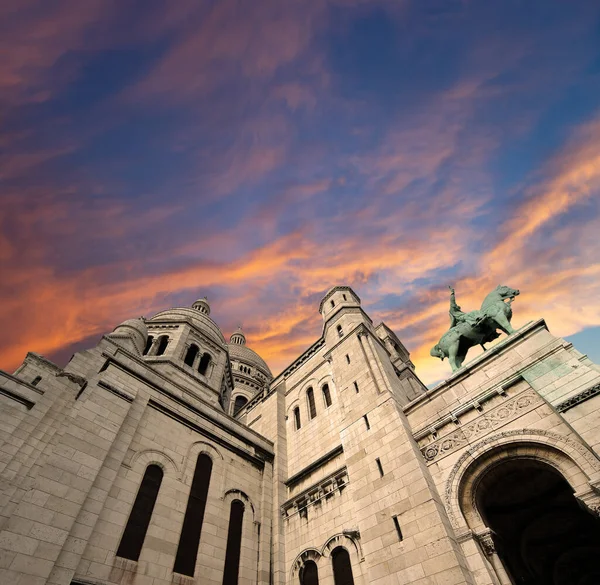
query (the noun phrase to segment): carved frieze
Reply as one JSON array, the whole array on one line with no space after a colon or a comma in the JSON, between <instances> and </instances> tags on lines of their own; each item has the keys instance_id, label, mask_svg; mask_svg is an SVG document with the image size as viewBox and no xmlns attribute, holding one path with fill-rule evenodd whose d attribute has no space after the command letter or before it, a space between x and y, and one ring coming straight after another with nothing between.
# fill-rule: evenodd
<instances>
[{"instance_id":1,"label":"carved frieze","mask_svg":"<svg viewBox=\"0 0 600 585\"><path fill-rule=\"evenodd\" d=\"M336 495L341 493L349 482L347 469L344 467L309 488L298 494L283 504L281 511L284 518L289 519L297 514L302 518L308 518L308 508L317 505L321 504L323 500L327 500Z\"/></svg>"},{"instance_id":2,"label":"carved frieze","mask_svg":"<svg viewBox=\"0 0 600 585\"><path fill-rule=\"evenodd\" d=\"M487 434L504 425L510 421L535 408L543 402L540 396L532 389L523 392L482 414L468 424L462 425L454 431L421 448L423 455L428 462L432 462L457 450L467 445L474 439Z\"/></svg>"},{"instance_id":3,"label":"carved frieze","mask_svg":"<svg viewBox=\"0 0 600 585\"><path fill-rule=\"evenodd\" d=\"M556 410L561 413L566 411L587 400L599 394L600 394L600 384L597 384L581 392L559 404L556 406Z\"/></svg>"}]
</instances>

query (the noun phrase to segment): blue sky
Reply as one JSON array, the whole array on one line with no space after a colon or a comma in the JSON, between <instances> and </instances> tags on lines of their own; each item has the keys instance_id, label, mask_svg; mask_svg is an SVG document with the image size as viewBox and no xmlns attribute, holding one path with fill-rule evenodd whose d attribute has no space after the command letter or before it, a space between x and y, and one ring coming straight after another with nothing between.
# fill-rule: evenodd
<instances>
[{"instance_id":1,"label":"blue sky","mask_svg":"<svg viewBox=\"0 0 600 585\"><path fill-rule=\"evenodd\" d=\"M522 290L514 306L514 326L544 316L552 333L572 339L581 350L597 357L600 326L600 99L600 6L594 1L312 0L202 0L105 2L19 0L0 8L0 111L0 262L3 278L0 320L8 334L0 340L3 369L14 369L30 349L61 361L130 316L146 315L208 295L216 321L227 334L242 322L250 343L277 372L320 335L319 299L331 285L346 283L357 289L369 314L394 328L408 347L425 383L444 377L449 368L427 355L447 326L448 284L454 284L462 308L475 309L490 289L502 283Z\"/></svg>"}]
</instances>

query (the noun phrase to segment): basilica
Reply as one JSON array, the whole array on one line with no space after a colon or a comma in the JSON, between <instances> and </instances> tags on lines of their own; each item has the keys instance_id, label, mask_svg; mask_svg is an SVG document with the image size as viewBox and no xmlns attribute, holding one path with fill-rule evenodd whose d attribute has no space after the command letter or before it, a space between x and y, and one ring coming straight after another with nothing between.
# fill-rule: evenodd
<instances>
[{"instance_id":1,"label":"basilica","mask_svg":"<svg viewBox=\"0 0 600 585\"><path fill-rule=\"evenodd\" d=\"M276 377L239 328L227 341L203 298L188 307L169 308L149 318L130 319L103 336L95 347L76 353L63 369L37 353L29 353L14 373L0 372L0 584L13 585L598 585L600 572L600 368L568 342L552 335L542 317L502 336L477 358L455 361L446 379L430 390L420 381L405 345L385 323L373 323L352 287L336 285L325 294L318 308L323 320L322 335ZM454 336L448 356L462 352L461 337ZM444 358L443 337L434 352Z\"/></svg>"}]
</instances>

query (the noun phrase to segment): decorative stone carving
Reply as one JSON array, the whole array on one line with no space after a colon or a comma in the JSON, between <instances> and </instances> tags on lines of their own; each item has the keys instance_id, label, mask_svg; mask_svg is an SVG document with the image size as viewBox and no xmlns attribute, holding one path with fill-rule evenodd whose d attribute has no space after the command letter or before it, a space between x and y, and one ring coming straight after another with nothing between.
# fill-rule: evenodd
<instances>
[{"instance_id":1,"label":"decorative stone carving","mask_svg":"<svg viewBox=\"0 0 600 585\"><path fill-rule=\"evenodd\" d=\"M452 500L454 492L457 488L457 474L462 471L466 461L472 460L474 455L488 445L496 443L505 448L510 444L502 441L507 438L514 438L517 442L521 436L525 441L529 437L536 436L540 438L540 442L546 442L551 446L559 449L561 443L577 451L585 460L588 465L596 472L600 471L600 461L582 442L572 440L568 437L550 431L534 429L519 429L494 434L483 439L467 449L461 456L452 469L448 478L444 495L444 501L449 520L455 529L460 526Z\"/></svg>"},{"instance_id":2,"label":"decorative stone carving","mask_svg":"<svg viewBox=\"0 0 600 585\"><path fill-rule=\"evenodd\" d=\"M345 467L322 479L318 484L312 486L298 494L284 503L281 508L281 513L284 518L288 519L298 514L303 518L307 518L308 514L308 508L321 504L323 500L327 500L337 493L341 494L349 482L347 470Z\"/></svg>"},{"instance_id":3,"label":"decorative stone carving","mask_svg":"<svg viewBox=\"0 0 600 585\"><path fill-rule=\"evenodd\" d=\"M485 297L480 310L464 313L456 303L454 289L449 287L451 292L450 311L451 327L430 351L430 355L443 359L447 356L453 372L459 369L466 357L469 348L479 344L485 349L484 343L488 343L500 336L496 329L500 329L508 335L515 333L510 323L512 316L511 304L515 297L519 294L519 290L500 285Z\"/></svg>"},{"instance_id":4,"label":"decorative stone carving","mask_svg":"<svg viewBox=\"0 0 600 585\"><path fill-rule=\"evenodd\" d=\"M542 401L541 397L533 390L528 390L510 399L467 424L422 448L421 450L426 460L431 462L463 447L475 438L490 432L538 406Z\"/></svg>"},{"instance_id":5,"label":"decorative stone carving","mask_svg":"<svg viewBox=\"0 0 600 585\"><path fill-rule=\"evenodd\" d=\"M566 411L583 402L599 394L600 394L600 384L597 384L581 392L559 404L555 407L557 411L561 413Z\"/></svg>"},{"instance_id":6,"label":"decorative stone carving","mask_svg":"<svg viewBox=\"0 0 600 585\"><path fill-rule=\"evenodd\" d=\"M54 375L57 377L66 377L69 381L74 383L81 387L87 383L86 378L69 372L62 371Z\"/></svg>"},{"instance_id":7,"label":"decorative stone carving","mask_svg":"<svg viewBox=\"0 0 600 585\"><path fill-rule=\"evenodd\" d=\"M487 531L474 535L477 541L481 547L485 555L489 557L496 553L496 547L492 537L492 531L488 529Z\"/></svg>"}]
</instances>

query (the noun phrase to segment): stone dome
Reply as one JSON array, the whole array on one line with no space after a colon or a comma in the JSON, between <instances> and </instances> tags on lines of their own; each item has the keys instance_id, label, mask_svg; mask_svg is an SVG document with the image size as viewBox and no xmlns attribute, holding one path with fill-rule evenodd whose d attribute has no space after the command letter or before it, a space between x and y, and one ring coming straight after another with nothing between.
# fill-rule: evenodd
<instances>
[{"instance_id":1,"label":"stone dome","mask_svg":"<svg viewBox=\"0 0 600 585\"><path fill-rule=\"evenodd\" d=\"M272 378L272 374L266 362L254 351L245 345L234 343L228 345L230 360L235 361L239 361L257 368Z\"/></svg>"},{"instance_id":2,"label":"stone dome","mask_svg":"<svg viewBox=\"0 0 600 585\"><path fill-rule=\"evenodd\" d=\"M148 330L144 318L140 316L140 318L126 320L115 328L111 335L120 336L127 336L132 339L137 350L141 355L145 347L148 336Z\"/></svg>"},{"instance_id":3,"label":"stone dome","mask_svg":"<svg viewBox=\"0 0 600 585\"><path fill-rule=\"evenodd\" d=\"M157 321L165 321L180 322L186 320L190 322L196 327L200 329L210 337L214 341L220 345L226 344L223 334L217 325L206 313L194 308L182 307L180 308L174 308L162 311L154 315L149 321L151 323Z\"/></svg>"}]
</instances>

